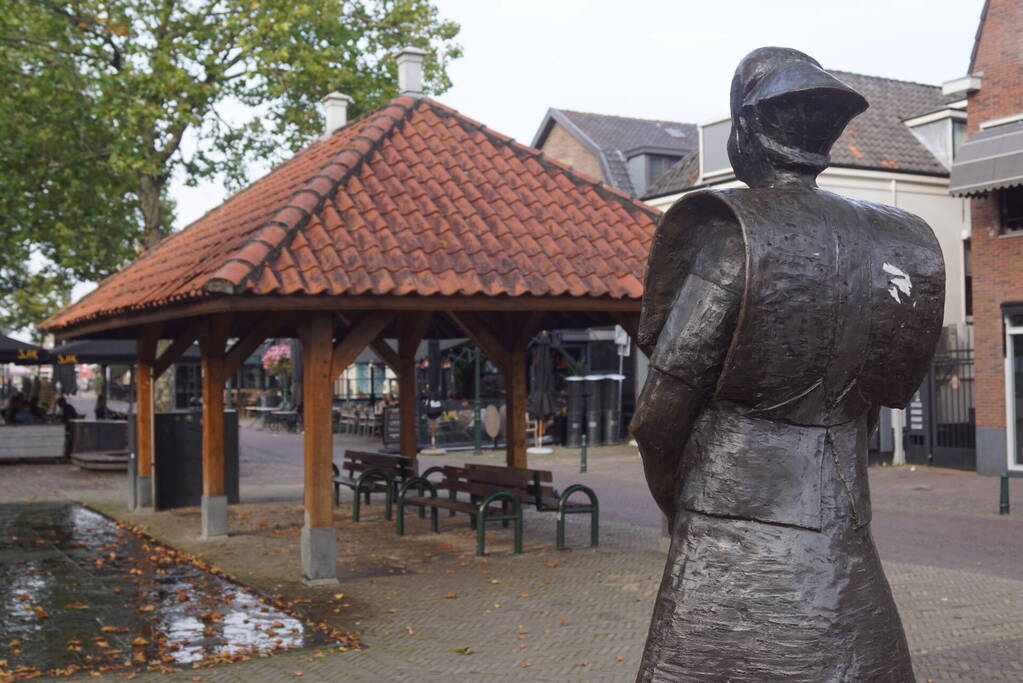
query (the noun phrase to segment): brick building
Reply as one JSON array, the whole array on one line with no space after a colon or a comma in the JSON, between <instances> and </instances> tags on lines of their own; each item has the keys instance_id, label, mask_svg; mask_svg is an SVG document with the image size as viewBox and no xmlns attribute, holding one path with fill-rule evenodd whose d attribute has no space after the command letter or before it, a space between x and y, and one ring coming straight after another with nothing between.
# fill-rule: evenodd
<instances>
[{"instance_id":1,"label":"brick building","mask_svg":"<svg viewBox=\"0 0 1023 683\"><path fill-rule=\"evenodd\" d=\"M946 84L946 92L954 90L968 94L968 139L961 147L951 172L950 193L971 198L972 238L972 292L976 382L977 470L983 474L1001 474L1014 471L1023 474L1023 4L1017 0L987 0L982 12L967 76Z\"/></svg>"}]
</instances>

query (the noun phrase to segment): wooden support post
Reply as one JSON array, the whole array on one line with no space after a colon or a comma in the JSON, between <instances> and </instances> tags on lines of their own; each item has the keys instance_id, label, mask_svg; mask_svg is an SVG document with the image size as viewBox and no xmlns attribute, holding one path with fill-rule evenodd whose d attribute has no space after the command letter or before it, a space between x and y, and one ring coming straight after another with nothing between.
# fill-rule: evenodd
<instances>
[{"instance_id":1,"label":"wooden support post","mask_svg":"<svg viewBox=\"0 0 1023 683\"><path fill-rule=\"evenodd\" d=\"M305 522L302 532L302 559L303 577L306 582L315 585L336 583L336 534L333 521L332 488L332 455L333 442L332 419L332 368L334 353L332 341L332 316L328 313L312 314L302 329L303 343L304 488Z\"/></svg>"},{"instance_id":2,"label":"wooden support post","mask_svg":"<svg viewBox=\"0 0 1023 683\"><path fill-rule=\"evenodd\" d=\"M405 457L415 458L417 454L417 429L416 408L418 397L416 381L415 352L429 326L431 314L427 313L404 314L398 321L398 357L399 365L397 373L399 382L400 454Z\"/></svg>"},{"instance_id":3,"label":"wooden support post","mask_svg":"<svg viewBox=\"0 0 1023 683\"><path fill-rule=\"evenodd\" d=\"M509 315L506 320L506 333L505 338L511 341L508 357L508 366L505 372L506 402L506 464L510 467L527 468L527 441L526 437L527 421L527 395L526 391L527 367L526 361L528 344L534 335L541 316L540 312L531 312L523 315Z\"/></svg>"},{"instance_id":4,"label":"wooden support post","mask_svg":"<svg viewBox=\"0 0 1023 683\"><path fill-rule=\"evenodd\" d=\"M525 348L513 350L510 366L506 379L506 464L510 467L527 468L526 440L527 418L526 371L527 373Z\"/></svg>"},{"instance_id":5,"label":"wooden support post","mask_svg":"<svg viewBox=\"0 0 1023 683\"><path fill-rule=\"evenodd\" d=\"M156 359L156 351L161 329L161 323L152 323L144 326L140 329L137 342L137 364L136 399L137 405L136 428L136 488L135 499L137 508L147 508L153 505L152 475L153 471L154 431L154 419L153 372Z\"/></svg>"},{"instance_id":6,"label":"wooden support post","mask_svg":"<svg viewBox=\"0 0 1023 683\"><path fill-rule=\"evenodd\" d=\"M225 350L232 320L227 314L207 318L200 337L202 355L201 362L203 404L202 409L202 472L203 478L202 513L202 537L207 539L222 537L228 534L224 455L224 387L228 376L225 372Z\"/></svg>"}]
</instances>

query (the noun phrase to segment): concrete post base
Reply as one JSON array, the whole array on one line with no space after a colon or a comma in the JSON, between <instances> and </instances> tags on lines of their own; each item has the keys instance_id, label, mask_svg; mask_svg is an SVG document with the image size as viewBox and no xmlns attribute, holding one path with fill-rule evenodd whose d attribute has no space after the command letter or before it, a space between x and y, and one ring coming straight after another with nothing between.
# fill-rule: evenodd
<instances>
[{"instance_id":1,"label":"concrete post base","mask_svg":"<svg viewBox=\"0 0 1023 683\"><path fill-rule=\"evenodd\" d=\"M315 586L337 584L336 530L332 527L313 527L303 526L301 537L301 553L303 577L304 584Z\"/></svg>"},{"instance_id":2,"label":"concrete post base","mask_svg":"<svg viewBox=\"0 0 1023 683\"><path fill-rule=\"evenodd\" d=\"M153 486L152 477L137 476L135 479L136 493L135 501L136 509L148 509L153 507Z\"/></svg>"},{"instance_id":3,"label":"concrete post base","mask_svg":"<svg viewBox=\"0 0 1023 683\"><path fill-rule=\"evenodd\" d=\"M212 539L225 537L228 533L227 508L227 496L203 496L201 500L201 510L202 524L201 539Z\"/></svg>"}]
</instances>

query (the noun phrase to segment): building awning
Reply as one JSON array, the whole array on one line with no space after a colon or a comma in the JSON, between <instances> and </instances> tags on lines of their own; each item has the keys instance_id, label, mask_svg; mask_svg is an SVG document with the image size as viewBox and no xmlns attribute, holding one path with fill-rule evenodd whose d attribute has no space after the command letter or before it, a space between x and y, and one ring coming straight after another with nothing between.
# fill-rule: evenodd
<instances>
[{"instance_id":1,"label":"building awning","mask_svg":"<svg viewBox=\"0 0 1023 683\"><path fill-rule=\"evenodd\" d=\"M951 170L949 192L954 195L969 195L980 194L1006 187L1023 184L1023 120L979 131L960 146Z\"/></svg>"}]
</instances>

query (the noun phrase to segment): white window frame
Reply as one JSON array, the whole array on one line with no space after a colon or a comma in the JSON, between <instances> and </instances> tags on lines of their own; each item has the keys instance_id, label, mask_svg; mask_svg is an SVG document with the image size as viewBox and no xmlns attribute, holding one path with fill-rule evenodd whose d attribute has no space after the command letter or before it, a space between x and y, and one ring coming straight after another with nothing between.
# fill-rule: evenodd
<instances>
[{"instance_id":1,"label":"white window frame","mask_svg":"<svg viewBox=\"0 0 1023 683\"><path fill-rule=\"evenodd\" d=\"M1023 326L1011 327L1010 318L1007 314L1004 318L1005 330L1005 344L1006 354L1004 367L1005 371L1006 438L1007 469L1011 471L1023 471L1023 462L1018 462L1016 455L1016 403L1014 358L1015 354L1014 345L1016 336L1023 344Z\"/></svg>"}]
</instances>

